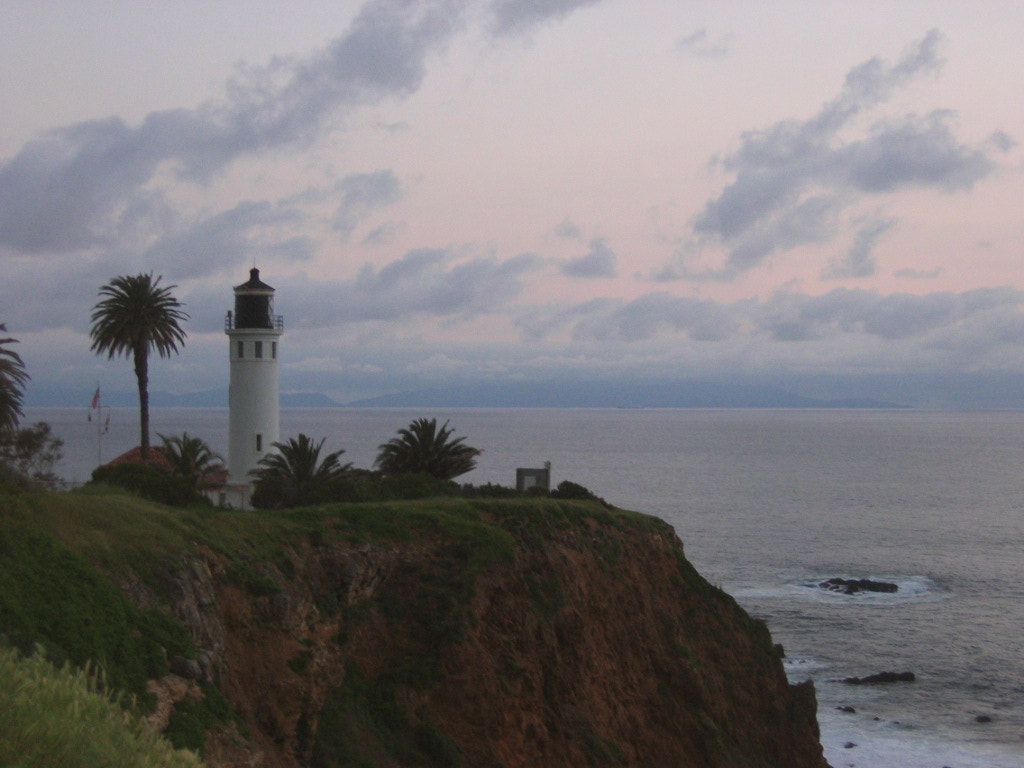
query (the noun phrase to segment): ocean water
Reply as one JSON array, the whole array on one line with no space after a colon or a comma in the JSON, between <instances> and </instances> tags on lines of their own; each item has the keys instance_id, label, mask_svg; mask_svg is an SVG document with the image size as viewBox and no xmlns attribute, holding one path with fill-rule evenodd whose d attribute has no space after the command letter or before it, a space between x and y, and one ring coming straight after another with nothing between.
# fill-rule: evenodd
<instances>
[{"instance_id":1,"label":"ocean water","mask_svg":"<svg viewBox=\"0 0 1024 768\"><path fill-rule=\"evenodd\" d=\"M307 432L361 467L370 467L379 445L414 418L426 415L446 420L484 454L464 482L514 484L514 468L552 462L553 481L577 481L616 505L661 516L675 527L693 564L711 581L732 594L750 613L766 620L776 640L785 646L791 680L815 680L825 754L835 768L1022 768L1024 756L1024 413L832 410L634 410L459 409L448 412L396 409L295 409L282 412L282 436ZM106 461L136 443L137 418L133 409L113 409L109 432L100 436L82 409L31 409L26 420L46 419L66 442L63 476L84 481L99 457ZM224 409L158 409L152 413L153 431L174 434L187 430L226 451L228 418ZM882 579L899 584L895 594L843 595L821 591L816 583L833 576ZM916 682L854 687L837 681L884 671L913 671Z\"/></svg>"}]
</instances>

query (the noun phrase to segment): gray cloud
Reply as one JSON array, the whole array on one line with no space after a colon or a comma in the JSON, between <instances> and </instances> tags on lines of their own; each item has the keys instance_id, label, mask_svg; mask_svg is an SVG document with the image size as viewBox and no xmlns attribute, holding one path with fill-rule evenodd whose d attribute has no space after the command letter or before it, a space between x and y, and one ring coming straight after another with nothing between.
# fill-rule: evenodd
<instances>
[{"instance_id":1,"label":"gray cloud","mask_svg":"<svg viewBox=\"0 0 1024 768\"><path fill-rule=\"evenodd\" d=\"M524 276L541 268L544 262L538 257L525 255L502 261L490 258L478 258L452 264L452 253L443 249L416 249L380 268L366 264L352 280L324 280L303 275L276 277L268 270L262 275L277 291L276 310L285 315L289 328L322 329L369 322L405 322L419 317L466 318L498 312L512 299L522 293ZM230 293L224 287L212 288L205 284L194 288L187 299L197 306L225 306L230 303ZM218 312L207 317L202 330L216 330L222 313ZM193 316L197 323L205 322L200 316Z\"/></svg>"},{"instance_id":2,"label":"gray cloud","mask_svg":"<svg viewBox=\"0 0 1024 768\"><path fill-rule=\"evenodd\" d=\"M692 342L709 342L704 348L739 346L774 351L769 355L792 355L783 348L798 345L838 344L852 356L863 344L908 344L917 349L955 347L968 327L977 350L963 349L962 354L984 354L984 333L976 329L986 328L995 343L1024 346L1024 335L1013 337L1014 330L1024 324L1024 291L1010 288L992 288L955 293L943 292L924 295L879 293L865 290L837 289L817 297L782 291L762 300L749 299L727 303L654 291L631 301L599 299L567 307L552 307L546 312L536 308L517 322L528 337L537 341L565 331L577 342L619 341L634 344L664 339L677 343L681 337ZM837 354L839 345L828 354Z\"/></svg>"},{"instance_id":3,"label":"gray cloud","mask_svg":"<svg viewBox=\"0 0 1024 768\"><path fill-rule=\"evenodd\" d=\"M648 294L614 307L602 315L584 319L577 323L573 330L573 337L578 340L589 341L645 341L663 333L682 334L694 341L723 340L730 332L731 320L721 305L712 301L657 292Z\"/></svg>"},{"instance_id":4,"label":"gray cloud","mask_svg":"<svg viewBox=\"0 0 1024 768\"><path fill-rule=\"evenodd\" d=\"M894 272L895 276L903 278L918 279L933 279L939 277L942 270L938 267L928 270L922 270L910 268L903 268Z\"/></svg>"},{"instance_id":5,"label":"gray cloud","mask_svg":"<svg viewBox=\"0 0 1024 768\"><path fill-rule=\"evenodd\" d=\"M799 201L768 219L759 222L750 228L729 254L723 276L727 276L753 268L770 254L806 243L828 241L838 230L838 218L843 206L843 200L837 196L815 195Z\"/></svg>"},{"instance_id":6,"label":"gray cloud","mask_svg":"<svg viewBox=\"0 0 1024 768\"><path fill-rule=\"evenodd\" d=\"M350 175L339 181L335 188L341 199L334 219L334 228L346 238L350 235L360 221L375 209L386 206L398 201L401 197L400 183L390 170L382 170L376 172Z\"/></svg>"},{"instance_id":7,"label":"gray cloud","mask_svg":"<svg viewBox=\"0 0 1024 768\"><path fill-rule=\"evenodd\" d=\"M385 245L391 242L395 237L405 226L399 222L386 222L369 231L361 242L364 245L376 246Z\"/></svg>"},{"instance_id":8,"label":"gray cloud","mask_svg":"<svg viewBox=\"0 0 1024 768\"><path fill-rule=\"evenodd\" d=\"M596 238L591 241L589 251L584 255L578 258L568 260L562 264L561 271L567 276L583 278L612 278L616 276L616 255L608 246L604 238Z\"/></svg>"},{"instance_id":9,"label":"gray cloud","mask_svg":"<svg viewBox=\"0 0 1024 768\"><path fill-rule=\"evenodd\" d=\"M526 33L548 20L563 18L579 8L595 4L601 0L494 0L491 5L491 11L493 15L492 31L498 35L514 35Z\"/></svg>"},{"instance_id":10,"label":"gray cloud","mask_svg":"<svg viewBox=\"0 0 1024 768\"><path fill-rule=\"evenodd\" d=\"M558 225L554 231L557 236L568 239L577 239L581 237L582 233L579 227L571 221L567 219Z\"/></svg>"},{"instance_id":11,"label":"gray cloud","mask_svg":"<svg viewBox=\"0 0 1024 768\"><path fill-rule=\"evenodd\" d=\"M910 115L900 120L876 123L865 138L850 141L839 134L862 112L881 103L914 78L937 70L943 64L939 51L942 36L934 29L893 64L875 58L850 70L839 95L807 121L784 120L768 128L742 134L739 149L721 159L721 167L736 175L716 199L709 200L694 222L694 232L701 242L722 242L729 250L723 270L695 273L685 267L685 251L660 277L678 277L728 279L759 264L770 254L806 243L827 241L840 232L838 215L863 195L878 195L917 185L946 191L967 189L990 173L995 166L987 151L1011 143L991 141L987 147L971 147L958 141L951 130L952 112L940 110L922 117Z\"/></svg>"},{"instance_id":12,"label":"gray cloud","mask_svg":"<svg viewBox=\"0 0 1024 768\"><path fill-rule=\"evenodd\" d=\"M842 180L858 191L870 193L887 192L906 186L931 186L947 191L968 189L992 170L995 165L985 152L958 143L948 126L953 114L947 110L934 112L924 117L908 116L899 122L877 126L868 139L850 144L836 151L825 170L833 169L842 174Z\"/></svg>"},{"instance_id":13,"label":"gray cloud","mask_svg":"<svg viewBox=\"0 0 1024 768\"><path fill-rule=\"evenodd\" d=\"M195 277L200 277L244 264L251 258L272 255L290 260L305 260L312 257L315 245L312 239L304 236L289 238L282 241L262 239L254 231L263 228L302 223L304 217L296 210L286 205L277 205L264 201L242 201L232 208L199 221L184 232L163 238L144 253L143 262L149 264L173 264L176 271Z\"/></svg>"},{"instance_id":14,"label":"gray cloud","mask_svg":"<svg viewBox=\"0 0 1024 768\"><path fill-rule=\"evenodd\" d=\"M701 28L679 39L676 46L679 50L688 52L702 57L715 58L728 55L730 51L725 38L712 39L706 28Z\"/></svg>"},{"instance_id":15,"label":"gray cloud","mask_svg":"<svg viewBox=\"0 0 1024 768\"><path fill-rule=\"evenodd\" d=\"M822 273L822 277L827 279L834 278L863 277L874 275L876 270L873 254L875 247L882 236L895 226L895 220L890 218L880 218L863 222L856 234L854 244L842 257L831 262Z\"/></svg>"},{"instance_id":16,"label":"gray cloud","mask_svg":"<svg viewBox=\"0 0 1024 768\"><path fill-rule=\"evenodd\" d=\"M411 4L372 0L364 6L346 33L306 60L273 62L269 67L247 69L230 84L225 98L191 110L177 109L151 113L135 128L116 118L88 121L52 131L25 145L17 155L0 165L0 244L20 253L57 252L110 245L120 233L125 214L142 188L165 164L186 180L203 181L244 154L306 143L324 130L328 118L350 108L393 96L405 96L416 90L424 77L426 56L453 33L461 5L453 0L423 0Z\"/></svg>"}]
</instances>

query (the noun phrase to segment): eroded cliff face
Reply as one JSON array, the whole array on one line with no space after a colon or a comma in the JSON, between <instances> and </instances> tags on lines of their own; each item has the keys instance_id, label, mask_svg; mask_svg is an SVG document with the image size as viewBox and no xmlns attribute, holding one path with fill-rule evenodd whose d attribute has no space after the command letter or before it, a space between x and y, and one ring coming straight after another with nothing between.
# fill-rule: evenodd
<instances>
[{"instance_id":1,"label":"eroded cliff face","mask_svg":"<svg viewBox=\"0 0 1024 768\"><path fill-rule=\"evenodd\" d=\"M273 559L260 560L200 547L167 563L159 592L200 648L197 659L171 664L179 672L151 685L162 701L156 720L213 685L226 697L238 721L216 726L207 737L206 758L213 766L388 766L449 765L515 768L595 766L823 768L813 687L788 685L765 626L747 616L732 599L703 580L685 560L681 543L668 525L649 517L609 512L595 504L539 501L527 507L497 502L450 502L445 525L417 523L406 535L348 535L340 517L327 516L288 536ZM133 600L157 602L156 592L135 585ZM400 527L402 508L392 507L389 520Z\"/></svg>"}]
</instances>

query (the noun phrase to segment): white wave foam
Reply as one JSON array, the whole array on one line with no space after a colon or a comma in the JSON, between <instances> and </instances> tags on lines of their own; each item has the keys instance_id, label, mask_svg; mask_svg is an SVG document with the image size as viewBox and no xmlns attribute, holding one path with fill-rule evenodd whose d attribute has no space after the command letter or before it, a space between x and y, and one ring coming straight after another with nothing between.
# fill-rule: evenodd
<instances>
[{"instance_id":1,"label":"white wave foam","mask_svg":"<svg viewBox=\"0 0 1024 768\"><path fill-rule=\"evenodd\" d=\"M783 660L783 664L784 670L789 678L794 681L800 681L822 670L830 668L832 665L814 657L794 657L786 656Z\"/></svg>"},{"instance_id":2,"label":"white wave foam","mask_svg":"<svg viewBox=\"0 0 1024 768\"><path fill-rule=\"evenodd\" d=\"M955 766L959 768L1020 768L1024 763L1024 749L1003 745L968 743L949 739L937 734L909 730L889 723L867 722L857 717L819 709L819 723L821 730L821 740L827 761L837 768L894 768L935 768L939 766Z\"/></svg>"}]
</instances>

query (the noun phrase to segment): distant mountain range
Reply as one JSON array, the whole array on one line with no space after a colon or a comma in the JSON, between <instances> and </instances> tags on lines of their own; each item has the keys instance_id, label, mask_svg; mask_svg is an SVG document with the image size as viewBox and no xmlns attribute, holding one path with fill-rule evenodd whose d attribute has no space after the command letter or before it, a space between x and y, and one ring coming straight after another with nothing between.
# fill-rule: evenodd
<instances>
[{"instance_id":1,"label":"distant mountain range","mask_svg":"<svg viewBox=\"0 0 1024 768\"><path fill-rule=\"evenodd\" d=\"M219 389L180 394L155 391L150 393L150 406L156 408L172 408L176 407L199 408L215 408L228 406L227 389ZM57 406L72 407L80 405L84 409L89 407L93 390L86 391L50 390L30 389L25 403L31 407L46 407ZM340 407L342 404L320 393L283 393L281 397L281 407ZM136 391L111 391L103 390L102 395L103 406L122 407L137 407L138 402Z\"/></svg>"},{"instance_id":2,"label":"distant mountain range","mask_svg":"<svg viewBox=\"0 0 1024 768\"><path fill-rule=\"evenodd\" d=\"M520 382L464 383L417 388L353 401L342 401L322 393L285 392L280 399L284 408L375 407L555 407L628 408L904 408L962 410L1024 409L1024 375L1013 373L962 373L949 374L778 375L773 377L736 376L714 380L665 380L646 379L603 381L555 380ZM49 387L32 381L26 391L25 406L89 406L94 388ZM155 391L150 394L153 407L227 407L227 387L220 389L182 394ZM103 404L118 407L137 406L135 389L103 390Z\"/></svg>"},{"instance_id":3,"label":"distant mountain range","mask_svg":"<svg viewBox=\"0 0 1024 768\"><path fill-rule=\"evenodd\" d=\"M753 386L703 381L648 381L630 382L561 382L557 381L492 383L419 389L342 403L320 393L285 393L281 395L281 406L287 408L373 407L418 407L441 408L461 407L646 408L896 408L904 405L872 398L824 398L803 396L774 386ZM155 391L150 394L151 407L162 408L185 407L227 407L227 391L219 389L182 394ZM41 406L78 404L73 400L81 400L82 407L87 407L91 394L76 393L69 398L66 392L35 392L30 404ZM128 407L138 404L135 391L103 392L103 404L117 407Z\"/></svg>"},{"instance_id":4,"label":"distant mountain range","mask_svg":"<svg viewBox=\"0 0 1024 768\"><path fill-rule=\"evenodd\" d=\"M620 408L900 408L904 405L868 398L852 398L830 399L807 397L770 386L747 386L718 382L690 381L584 382L547 382L494 383L422 389L359 400L346 404L351 407L491 407Z\"/></svg>"}]
</instances>

